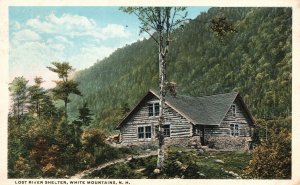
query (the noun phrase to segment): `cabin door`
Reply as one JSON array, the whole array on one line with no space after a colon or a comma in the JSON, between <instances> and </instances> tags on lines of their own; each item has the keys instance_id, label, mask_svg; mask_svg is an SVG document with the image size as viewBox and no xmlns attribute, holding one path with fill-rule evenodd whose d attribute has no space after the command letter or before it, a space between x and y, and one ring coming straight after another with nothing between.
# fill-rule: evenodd
<instances>
[{"instance_id":1,"label":"cabin door","mask_svg":"<svg viewBox=\"0 0 300 185\"><path fill-rule=\"evenodd\" d=\"M205 135L204 130L204 125L200 125L200 141L202 146L206 145L205 144L204 135Z\"/></svg>"}]
</instances>

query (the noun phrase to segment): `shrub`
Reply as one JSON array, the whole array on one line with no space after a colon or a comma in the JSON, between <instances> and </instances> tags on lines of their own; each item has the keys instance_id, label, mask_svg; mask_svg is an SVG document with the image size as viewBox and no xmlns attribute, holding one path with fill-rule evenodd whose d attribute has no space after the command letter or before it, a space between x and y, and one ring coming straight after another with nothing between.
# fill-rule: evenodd
<instances>
[{"instance_id":1,"label":"shrub","mask_svg":"<svg viewBox=\"0 0 300 185\"><path fill-rule=\"evenodd\" d=\"M105 136L104 132L100 129L96 128L90 128L92 129L85 130L81 136L81 140L84 147L86 151L91 152L89 153L94 153L95 146L96 147L101 147L106 145L105 140Z\"/></svg>"},{"instance_id":2,"label":"shrub","mask_svg":"<svg viewBox=\"0 0 300 185\"><path fill-rule=\"evenodd\" d=\"M197 179L202 177L200 175L199 172L200 167L196 164L194 163L190 163L187 167L183 174L184 176L184 178L189 179Z\"/></svg>"},{"instance_id":3,"label":"shrub","mask_svg":"<svg viewBox=\"0 0 300 185\"><path fill-rule=\"evenodd\" d=\"M92 167L95 163L96 159L94 155L90 153L83 151L81 151L76 154L77 167L80 169L86 169Z\"/></svg>"},{"instance_id":4,"label":"shrub","mask_svg":"<svg viewBox=\"0 0 300 185\"><path fill-rule=\"evenodd\" d=\"M278 130L274 130L270 132L269 139L262 142L259 146L254 149L252 158L249 163L243 174L244 178L270 179L286 179L291 178L291 134L288 130L284 129L277 134Z\"/></svg>"},{"instance_id":5,"label":"shrub","mask_svg":"<svg viewBox=\"0 0 300 185\"><path fill-rule=\"evenodd\" d=\"M30 176L31 166L29 161L25 158L21 156L20 155L18 159L15 163L14 168L14 172L15 172L14 176L18 178L28 178L26 177Z\"/></svg>"}]
</instances>

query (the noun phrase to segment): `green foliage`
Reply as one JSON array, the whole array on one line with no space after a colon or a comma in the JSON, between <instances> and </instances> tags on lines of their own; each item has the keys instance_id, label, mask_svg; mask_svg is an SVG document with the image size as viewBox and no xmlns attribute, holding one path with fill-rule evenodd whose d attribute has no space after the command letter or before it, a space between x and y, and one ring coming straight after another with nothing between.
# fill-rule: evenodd
<instances>
[{"instance_id":1,"label":"green foliage","mask_svg":"<svg viewBox=\"0 0 300 185\"><path fill-rule=\"evenodd\" d=\"M35 85L28 87L26 78L17 77L8 85L12 98L12 107L8 119L8 177L13 178L25 178L62 177L73 174L78 171L114 159L123 157L136 151L126 148L113 148L105 143L105 132L114 132L115 126L144 95L148 89L159 86L156 44L150 39L144 39L120 49L88 69L76 73L76 81L68 79L70 73L74 69L67 63L52 63L55 67L47 67L58 75L61 81L57 81L57 86L50 92L41 88L42 78L36 78ZM291 8L211 8L208 12L202 14L184 26L184 30L178 29L174 30L171 43L172 47L169 53L167 73L169 81L176 81L179 94L197 96L235 91L240 91L244 98L249 109L258 120L256 144L252 159L244 173L246 178L290 178L291 174L291 92ZM179 153L175 150L170 152L166 159L165 174L153 174L156 163L156 157L132 161L128 166L122 165L103 173L103 178L115 177L134 178L166 178L171 177L202 178L201 173L205 174L205 178L233 178L223 173L222 168L233 171L239 174L248 163L250 156L245 154L220 152L201 155L191 152ZM233 37L229 34L225 36L226 45L220 45L218 41L210 31L210 23L202 23L215 17L224 17L233 24L238 33ZM82 130L83 134L74 135L75 129L70 118L78 118L78 125L89 123L91 128L87 130ZM55 107L54 97L64 101L66 109L70 101L69 110L69 121L64 114L65 109ZM226 162L224 164L216 164L213 155ZM90 111L94 112L96 120L92 121ZM74 95L82 93L85 98L80 98ZM137 168L145 168L141 173ZM283 120L278 117L289 117ZM77 143L80 136L81 144Z\"/></svg>"},{"instance_id":2,"label":"green foliage","mask_svg":"<svg viewBox=\"0 0 300 185\"><path fill-rule=\"evenodd\" d=\"M15 160L13 171L14 169L14 172L13 177L24 178L35 177L39 175L39 172L36 170L32 169L32 167L36 167L36 166L33 161L31 161L21 156L20 155L16 161ZM12 175L11 173L10 175Z\"/></svg>"},{"instance_id":3,"label":"green foliage","mask_svg":"<svg viewBox=\"0 0 300 185\"><path fill-rule=\"evenodd\" d=\"M186 7L121 7L120 10L130 14L134 14L139 20L141 25L140 28L140 33L145 32L149 34L155 41L159 41L159 38L155 38L153 32L160 32L164 34L166 34L163 38L167 40L169 35L168 34L174 30L174 29L183 24L183 22L187 20L186 17L187 19L188 12L186 11Z\"/></svg>"},{"instance_id":4,"label":"green foliage","mask_svg":"<svg viewBox=\"0 0 300 185\"><path fill-rule=\"evenodd\" d=\"M197 96L239 91L244 98L247 106L255 118L268 118L285 117L291 115L291 63L292 59L291 46L291 30L292 21L290 8L211 8L207 13L203 13L185 25L183 30L174 30L170 50L168 56L167 75L168 81L176 81L178 94ZM84 101L88 103L91 111L95 113L95 120L93 126L102 128L109 132L113 132L119 121L123 118L120 114L121 107L127 102L130 108L134 107L150 88L158 88L159 79L156 43L151 39L144 39L115 51L112 55L96 63L90 68L76 73L76 80L80 83L78 87L84 96L83 100L75 96L71 96L72 101L69 107L69 114L75 117L78 107L82 106ZM206 20L211 20L216 17L226 17L226 21L231 22L237 31L234 35L228 34L224 37L224 45L220 45L219 41L210 30L211 23Z\"/></svg>"},{"instance_id":5,"label":"green foliage","mask_svg":"<svg viewBox=\"0 0 300 185\"><path fill-rule=\"evenodd\" d=\"M85 130L81 136L81 140L83 145L84 146L86 151L90 151L88 152L94 153L95 147L100 147L106 145L105 140L106 137L104 132L100 129L96 128L90 128L92 129Z\"/></svg>"},{"instance_id":6,"label":"green foliage","mask_svg":"<svg viewBox=\"0 0 300 185\"><path fill-rule=\"evenodd\" d=\"M22 120L23 122L24 116L25 106L26 102L27 90L28 86L27 88L28 79L27 81L23 76L21 77L15 77L11 83L9 85L9 90L11 94L12 100L12 115L17 119L17 123L21 123Z\"/></svg>"},{"instance_id":7,"label":"green foliage","mask_svg":"<svg viewBox=\"0 0 300 185\"><path fill-rule=\"evenodd\" d=\"M81 92L78 89L78 83L73 80L69 80L68 77L71 74L69 73L75 70L70 66L68 62L61 62L63 63L56 62L52 62L52 65L56 66L54 67L56 68L50 67L46 67L51 71L52 71L58 74L58 77L62 80L58 81L55 81L56 85L57 86L52 89L53 95L56 99L59 99L64 101L65 111L65 116L67 116L67 103L71 102L69 98L70 94L75 94L81 96L82 96Z\"/></svg>"},{"instance_id":8,"label":"green foliage","mask_svg":"<svg viewBox=\"0 0 300 185\"><path fill-rule=\"evenodd\" d=\"M172 147L171 149L167 150L169 149L166 150L167 153L163 168L163 172L169 177L181 176L184 170L184 165L183 167L182 161L186 161L190 160L187 158L184 160L182 159L183 155L180 154L176 149L175 147L175 151ZM187 157L186 155L185 157Z\"/></svg>"},{"instance_id":9,"label":"green foliage","mask_svg":"<svg viewBox=\"0 0 300 185\"><path fill-rule=\"evenodd\" d=\"M226 17L218 17L211 20L212 25L210 27L212 31L216 33L220 40L221 41L223 41L226 34L231 33L237 32L237 31L233 26L233 24L226 21Z\"/></svg>"},{"instance_id":10,"label":"green foliage","mask_svg":"<svg viewBox=\"0 0 300 185\"><path fill-rule=\"evenodd\" d=\"M175 178L198 179L204 178L205 179L231 179L236 177L225 173L224 168L228 171L232 171L240 175L244 167L246 167L250 157L249 153L233 152L218 152L208 151L201 155L197 155L195 151L188 151L183 148L172 147L167 150L164 166L162 173L157 174L153 172L155 168L156 170L157 156L152 156L144 158L134 158L128 162L124 163L118 163L107 167L100 170L95 171L89 175L83 178L124 178L128 179L143 178L149 178L162 179ZM220 159L224 161L224 164L220 164L215 162L216 159ZM121 172L127 175L125 177Z\"/></svg>"},{"instance_id":11,"label":"green foliage","mask_svg":"<svg viewBox=\"0 0 300 185\"><path fill-rule=\"evenodd\" d=\"M83 169L87 169L91 167L95 164L96 158L94 155L88 152L82 151L81 151L76 154L76 160L78 163L79 168Z\"/></svg>"},{"instance_id":12,"label":"green foliage","mask_svg":"<svg viewBox=\"0 0 300 185\"><path fill-rule=\"evenodd\" d=\"M46 67L51 71L57 73L59 78L66 82L67 80L68 82L68 77L71 72L74 71L73 67L68 64L70 63L66 62L53 62L50 64L54 65L54 69L53 67Z\"/></svg>"},{"instance_id":13,"label":"green foliage","mask_svg":"<svg viewBox=\"0 0 300 185\"><path fill-rule=\"evenodd\" d=\"M121 164L114 167L105 169L103 172L103 178L110 178L125 179L129 177L133 178L139 178L139 176L137 176L136 172L132 170L125 164ZM100 175L102 176L102 174L97 174Z\"/></svg>"},{"instance_id":14,"label":"green foliage","mask_svg":"<svg viewBox=\"0 0 300 185\"><path fill-rule=\"evenodd\" d=\"M84 107L79 108L79 114L78 119L73 121L75 135L77 146L79 143L79 139L83 131L84 127L85 127L89 126L92 120L92 115L93 115L90 110L87 106L87 103L86 103L82 106Z\"/></svg>"},{"instance_id":15,"label":"green foliage","mask_svg":"<svg viewBox=\"0 0 300 185\"><path fill-rule=\"evenodd\" d=\"M244 172L244 178L267 179L287 179L291 178L291 152L292 154L291 147L291 119L284 119L286 120L267 121L270 126L267 132L269 137L263 138L262 143L255 148L252 155L252 158Z\"/></svg>"}]
</instances>

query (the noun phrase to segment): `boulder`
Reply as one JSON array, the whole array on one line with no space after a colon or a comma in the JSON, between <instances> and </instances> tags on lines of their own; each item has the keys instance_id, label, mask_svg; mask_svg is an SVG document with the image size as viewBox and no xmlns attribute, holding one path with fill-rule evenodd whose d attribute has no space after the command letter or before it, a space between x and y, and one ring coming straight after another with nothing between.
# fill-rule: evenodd
<instances>
[{"instance_id":1,"label":"boulder","mask_svg":"<svg viewBox=\"0 0 300 185\"><path fill-rule=\"evenodd\" d=\"M145 168L141 168L141 169L136 170L136 172L142 172L146 169Z\"/></svg>"},{"instance_id":2,"label":"boulder","mask_svg":"<svg viewBox=\"0 0 300 185\"><path fill-rule=\"evenodd\" d=\"M205 153L206 152L202 149L199 149L197 150L199 155L201 155Z\"/></svg>"},{"instance_id":3,"label":"boulder","mask_svg":"<svg viewBox=\"0 0 300 185\"><path fill-rule=\"evenodd\" d=\"M226 162L222 161L224 160L216 159L215 162L218 163L224 164Z\"/></svg>"},{"instance_id":4,"label":"boulder","mask_svg":"<svg viewBox=\"0 0 300 185\"><path fill-rule=\"evenodd\" d=\"M160 170L158 169L154 169L153 173L155 174L159 174L160 172Z\"/></svg>"},{"instance_id":5,"label":"boulder","mask_svg":"<svg viewBox=\"0 0 300 185\"><path fill-rule=\"evenodd\" d=\"M131 155L127 157L127 161L131 161L133 158L133 156Z\"/></svg>"},{"instance_id":6,"label":"boulder","mask_svg":"<svg viewBox=\"0 0 300 185\"><path fill-rule=\"evenodd\" d=\"M196 173L198 173L200 177L205 178L207 176L203 173L199 172Z\"/></svg>"},{"instance_id":7,"label":"boulder","mask_svg":"<svg viewBox=\"0 0 300 185\"><path fill-rule=\"evenodd\" d=\"M182 162L178 161L176 161L177 165L181 167L182 167Z\"/></svg>"}]
</instances>

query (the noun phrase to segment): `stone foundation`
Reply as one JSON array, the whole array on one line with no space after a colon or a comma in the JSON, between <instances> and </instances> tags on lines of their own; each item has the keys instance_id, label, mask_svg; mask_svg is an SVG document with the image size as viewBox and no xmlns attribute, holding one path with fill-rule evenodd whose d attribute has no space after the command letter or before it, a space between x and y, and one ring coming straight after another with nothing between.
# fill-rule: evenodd
<instances>
[{"instance_id":1,"label":"stone foundation","mask_svg":"<svg viewBox=\"0 0 300 185\"><path fill-rule=\"evenodd\" d=\"M248 151L250 145L251 137L241 137L221 136L206 136L205 139L206 147L218 150L233 150ZM165 146L177 146L186 147L197 148L201 148L200 137L198 136L194 136L192 137L188 137L168 138L170 137L165 138ZM120 145L127 146L134 146L149 145L158 146L158 140L156 139L154 140L145 141L131 142L122 142L122 144Z\"/></svg>"},{"instance_id":2,"label":"stone foundation","mask_svg":"<svg viewBox=\"0 0 300 185\"><path fill-rule=\"evenodd\" d=\"M205 139L208 147L211 148L215 149L232 150L237 150L248 151L249 149L251 138L252 137L240 137L222 136L207 136Z\"/></svg>"},{"instance_id":3,"label":"stone foundation","mask_svg":"<svg viewBox=\"0 0 300 185\"><path fill-rule=\"evenodd\" d=\"M166 146L181 146L185 147L194 146L201 146L200 141L200 137L198 136L195 136L191 137L179 137L173 138L167 137L164 139L165 145ZM158 141L157 139L153 139L151 140L145 141L127 142L121 142L121 145L126 146L132 146L149 145L158 145Z\"/></svg>"}]
</instances>

